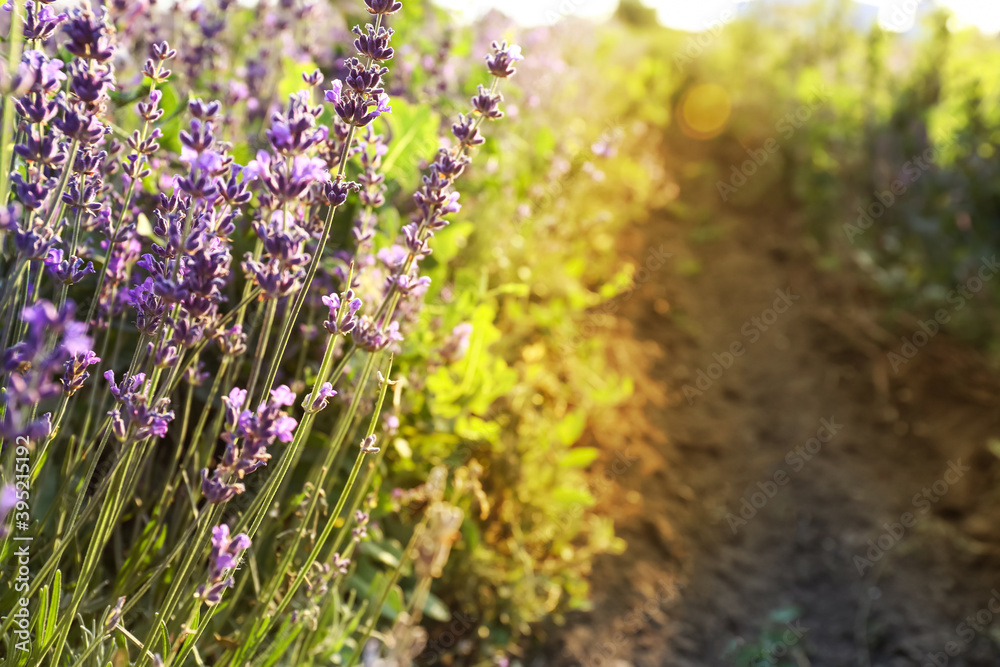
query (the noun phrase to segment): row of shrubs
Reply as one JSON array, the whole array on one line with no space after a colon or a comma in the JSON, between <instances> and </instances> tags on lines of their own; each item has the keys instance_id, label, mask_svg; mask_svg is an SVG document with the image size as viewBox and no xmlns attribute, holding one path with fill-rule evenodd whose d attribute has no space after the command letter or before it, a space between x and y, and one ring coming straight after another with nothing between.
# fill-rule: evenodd
<instances>
[{"instance_id":1,"label":"row of shrubs","mask_svg":"<svg viewBox=\"0 0 1000 667\"><path fill-rule=\"evenodd\" d=\"M947 329L996 353L996 289L990 283L972 293L966 286L998 249L995 144L1000 131L995 76L1000 59L996 41L971 27L959 29L945 8L922 14L916 30L899 35L875 25L858 27L852 2L818 2L773 13L765 21L735 20L687 66L692 81L714 81L738 93L724 143L733 149L715 162L712 182L731 179L731 168L771 137L778 142L779 152L730 197L731 204L757 210L778 202L803 211L822 266L831 270L848 263L861 268L890 302L885 319L905 328L943 308L951 314ZM809 108L808 120L796 123L790 134L773 131L782 116ZM822 91L822 100L816 105L816 90Z\"/></svg>"}]
</instances>

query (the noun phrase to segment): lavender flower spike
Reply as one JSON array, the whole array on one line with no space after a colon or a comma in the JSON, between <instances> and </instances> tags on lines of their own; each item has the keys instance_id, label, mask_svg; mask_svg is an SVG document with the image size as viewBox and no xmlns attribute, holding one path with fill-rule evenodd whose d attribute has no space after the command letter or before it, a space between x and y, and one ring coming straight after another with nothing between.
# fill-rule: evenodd
<instances>
[{"instance_id":1,"label":"lavender flower spike","mask_svg":"<svg viewBox=\"0 0 1000 667\"><path fill-rule=\"evenodd\" d=\"M493 54L486 56L487 67L491 74L499 78L508 78L514 75L516 71L513 64L524 59L519 46L515 45L509 45L505 40L500 42L495 41L491 44L494 50Z\"/></svg>"},{"instance_id":2,"label":"lavender flower spike","mask_svg":"<svg viewBox=\"0 0 1000 667\"><path fill-rule=\"evenodd\" d=\"M241 533L231 538L229 526L225 523L212 528L212 547L210 555L209 581L207 585L199 586L194 596L204 601L206 605L213 606L220 603L225 589L233 586L234 582L232 576L227 576L229 572L237 566L242 552L251 546L251 539L245 534Z\"/></svg>"},{"instance_id":3,"label":"lavender flower spike","mask_svg":"<svg viewBox=\"0 0 1000 667\"><path fill-rule=\"evenodd\" d=\"M356 313L362 306L361 300L355 297L352 289L347 289L342 295L332 294L321 298L323 304L329 307L329 317L324 323L324 327L333 335L341 334L345 335L352 332L357 325Z\"/></svg>"},{"instance_id":4,"label":"lavender flower spike","mask_svg":"<svg viewBox=\"0 0 1000 667\"><path fill-rule=\"evenodd\" d=\"M328 400L337 394L330 382L325 382L316 393L316 397L314 399L311 394L305 397L302 406L306 412L318 412L328 406Z\"/></svg>"},{"instance_id":5,"label":"lavender flower spike","mask_svg":"<svg viewBox=\"0 0 1000 667\"><path fill-rule=\"evenodd\" d=\"M392 14L402 9L402 3L396 0L364 0L366 5L367 10L370 14L377 15L385 15Z\"/></svg>"},{"instance_id":6,"label":"lavender flower spike","mask_svg":"<svg viewBox=\"0 0 1000 667\"><path fill-rule=\"evenodd\" d=\"M151 406L143 390L146 379L144 372L123 378L120 385L116 384L114 370L109 370L103 375L110 385L110 391L120 405L108 413L111 418L112 433L121 441L131 440L137 442L153 436L160 437L166 434L169 422L174 419L174 412L169 409L170 400L164 397Z\"/></svg>"}]
</instances>

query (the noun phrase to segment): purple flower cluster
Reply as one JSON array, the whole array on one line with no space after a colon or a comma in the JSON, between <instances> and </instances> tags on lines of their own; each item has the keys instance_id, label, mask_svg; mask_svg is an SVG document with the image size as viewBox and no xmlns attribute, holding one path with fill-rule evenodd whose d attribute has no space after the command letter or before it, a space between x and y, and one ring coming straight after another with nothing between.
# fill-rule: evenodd
<instances>
[{"instance_id":1,"label":"purple flower cluster","mask_svg":"<svg viewBox=\"0 0 1000 667\"><path fill-rule=\"evenodd\" d=\"M254 221L254 229L261 240L266 253L262 261L255 260L251 252L246 254L242 266L248 277L259 287L266 298L275 299L287 296L300 289L311 256L305 252L305 245L310 235L295 221L293 216L283 210L276 210L271 215L270 220L266 223L260 220Z\"/></svg>"},{"instance_id":2,"label":"purple flower cluster","mask_svg":"<svg viewBox=\"0 0 1000 667\"><path fill-rule=\"evenodd\" d=\"M409 223L403 227L400 245L381 250L378 256L391 272L386 278L384 298L395 296L416 300L423 296L430 284L430 278L418 274L419 263L431 253L430 240L435 233L450 224L446 217L460 210L459 193L453 190L454 183L469 163L468 151L486 141L478 129L484 120L495 120L504 116L499 107L503 99L494 86L489 89L481 86L472 100L473 114L461 114L452 127L452 133L458 143L453 149L442 148L422 179L422 185L413 196L416 210ZM361 317L354 333L354 339L362 347L371 351L383 349L394 343L402 341L401 319L415 317L413 309L408 308L404 306L377 319L365 315ZM516 71L514 63L523 59L518 46L494 41L492 54L486 57L487 68L496 80L512 76Z\"/></svg>"},{"instance_id":3,"label":"purple flower cluster","mask_svg":"<svg viewBox=\"0 0 1000 667\"><path fill-rule=\"evenodd\" d=\"M352 535L355 542L360 542L368 536L367 529L371 515L358 509L355 513L355 521L356 527L352 529Z\"/></svg>"},{"instance_id":4,"label":"purple flower cluster","mask_svg":"<svg viewBox=\"0 0 1000 667\"><path fill-rule=\"evenodd\" d=\"M324 99L333 106L338 116L345 124L360 127L367 126L382 114L391 113L390 100L382 86L383 78L389 70L381 64L393 58L393 49L389 46L394 30L366 24L364 33L359 26L352 31L359 37L353 42L360 57L368 59L366 64L356 57L344 61L347 72L343 80L334 80ZM394 13L402 7L402 3L386 0L366 0L369 12L378 16Z\"/></svg>"},{"instance_id":5,"label":"purple flower cluster","mask_svg":"<svg viewBox=\"0 0 1000 667\"><path fill-rule=\"evenodd\" d=\"M67 396L72 396L83 387L84 383L91 376L87 368L100 362L100 358L91 350L73 353L73 356L64 363L65 371L61 380L64 391Z\"/></svg>"},{"instance_id":6,"label":"purple flower cluster","mask_svg":"<svg viewBox=\"0 0 1000 667\"><path fill-rule=\"evenodd\" d=\"M64 251L59 248L50 248L44 261L46 268L55 279L66 285L74 285L83 280L88 274L95 273L92 261L85 262L78 257L72 256L64 259Z\"/></svg>"},{"instance_id":7,"label":"purple flower cluster","mask_svg":"<svg viewBox=\"0 0 1000 667\"><path fill-rule=\"evenodd\" d=\"M47 438L63 419L84 424L70 446L55 438L43 444L72 471L112 434L126 449L172 434L181 466L149 485L148 469L159 457L132 458L136 492L173 488L189 463L202 468L206 446L222 440L215 467L201 469L201 486L208 505L226 502L245 491L245 477L269 463L275 443L296 443L288 460L295 462L315 417L338 393L333 384L342 372L358 376L346 354L397 348L431 281L419 272L432 238L460 208L453 184L468 162L467 151L483 143L480 124L503 116L496 87L479 87L470 111L451 127L458 144L437 153L413 198L412 217L393 244L375 243L380 209L387 202L386 139L374 123L391 110L386 65L396 55L387 18L403 7L399 0L363 0L374 23L339 31L356 49L333 77L320 102L321 71L302 76L307 88L280 101L275 69L292 55L330 64L335 52L328 44L296 44L286 23L337 10L315 0L258 3L246 48L227 52L225 40L235 38L225 15L235 0L220 0L162 14L153 11L156 0L88 2L59 14L48 0L25 0L23 22L27 50L5 86L17 116L13 132L9 201L0 202L0 255L9 277L0 286L0 402L0 439ZM219 605L251 537L219 524L212 529L210 563L205 581L175 582L209 606ZM303 368L313 361L306 341L288 343L306 305L308 339L330 334L320 373L311 390L301 391L302 425L293 416L296 393L286 385L271 388L297 353ZM521 57L518 47L499 43L486 65L496 78L508 77ZM335 225L335 213L353 190L359 196L353 224ZM468 345L468 332L457 328L440 356L459 358ZM227 394L215 419L191 413L221 389ZM174 505L148 517L158 530L192 508ZM188 394L178 430L171 400L182 381ZM358 510L352 535L357 543L367 537L371 516ZM9 486L0 488L0 538L13 501ZM368 387L344 387L357 398L350 412L372 405ZM351 559L337 553L324 575L346 574ZM261 330L256 356L246 363L247 331ZM233 248L249 240L253 248L233 272ZM381 451L375 434L359 441L363 456ZM258 396L234 387L248 368ZM125 598L120 598L105 629L119 628ZM119 503L122 498L98 490L93 502ZM272 328L278 313L282 339L270 347ZM158 38L168 33L182 40L177 51ZM386 417L386 434L399 429L398 416ZM39 408L58 403L56 423ZM346 239L344 246L324 258L326 246ZM189 26L157 23L188 16ZM109 419L79 418L86 408ZM262 149L241 163L247 145ZM220 71L233 59L232 82ZM178 607L163 617L180 622ZM95 540L88 554L107 548ZM109 383L88 383L93 373ZM177 78L168 68L179 57ZM88 316L77 322L77 303ZM228 313L222 304L239 299ZM45 43L61 32L60 44Z\"/></svg>"},{"instance_id":8,"label":"purple flower cluster","mask_svg":"<svg viewBox=\"0 0 1000 667\"><path fill-rule=\"evenodd\" d=\"M29 40L44 41L51 37L60 24L67 19L67 14L63 13L56 14L47 4L43 4L39 7L31 0L26 0L25 8L24 37ZM40 0L44 3L51 2L51 0Z\"/></svg>"},{"instance_id":9,"label":"purple flower cluster","mask_svg":"<svg viewBox=\"0 0 1000 667\"><path fill-rule=\"evenodd\" d=\"M271 390L269 399L259 405L256 411L241 409L247 399L247 391L235 387L223 400L225 411L225 431L223 436L226 446L223 456L210 478L208 469L202 469L202 491L209 501L216 504L227 501L244 490L243 484L237 480L265 465L271 456L267 449L277 441L288 443L292 441L297 423L283 408L294 405L295 395L287 386L283 385ZM324 392L325 397L318 397L317 401L326 401L332 393Z\"/></svg>"},{"instance_id":10,"label":"purple flower cluster","mask_svg":"<svg viewBox=\"0 0 1000 667\"><path fill-rule=\"evenodd\" d=\"M12 440L20 436L38 439L48 436L51 429L50 414L34 417L35 409L40 403L70 391L65 378L59 379L78 358L81 364L90 365L95 358L90 348L92 341L86 334L86 325L73 319L74 309L72 302L59 309L48 301L40 300L36 305L24 307L20 317L26 325L26 333L22 340L8 348L2 355L2 372L8 375L7 389L3 396L5 408L0 424L0 438ZM70 381L80 386L86 378L86 372L79 372Z\"/></svg>"},{"instance_id":11,"label":"purple flower cluster","mask_svg":"<svg viewBox=\"0 0 1000 667\"><path fill-rule=\"evenodd\" d=\"M200 343L209 335L218 336L219 307L226 299L225 290L229 281L231 260L230 241L243 206L250 202L252 195L232 159L216 141L213 128L220 106L218 102L207 103L196 99L189 102L188 109L193 117L188 130L180 132L182 147L180 161L187 165L187 175L175 178L176 188L171 196L159 194L154 212L153 232L159 239L136 265L148 272L149 277L129 290L129 305L136 311L136 326L141 332L158 338L152 346L154 364L163 369L175 364L182 353Z\"/></svg>"},{"instance_id":12,"label":"purple flower cluster","mask_svg":"<svg viewBox=\"0 0 1000 667\"><path fill-rule=\"evenodd\" d=\"M113 72L107 61L114 54L106 31L89 9L77 12L66 24L67 50L74 54L91 46L95 49L89 60L74 59L70 64L68 93L62 90L67 74L62 60L49 58L44 51L44 44L67 18L67 14L56 14L49 7L30 1L25 6L25 34L34 48L25 51L13 82L14 106L21 121L18 128L20 139L14 146L14 154L24 162L24 170L12 173L11 180L14 194L21 203L22 211L16 216L11 209L0 217L0 227L14 234L14 245L23 260L46 259L59 242L59 222L55 214L61 203L59 196L53 197L57 184L73 170L75 163L68 163L72 152L70 145L89 144L102 138L106 130L98 118L104 115L108 91L114 88ZM76 258L70 258L68 270L69 277L73 277Z\"/></svg>"},{"instance_id":13,"label":"purple flower cluster","mask_svg":"<svg viewBox=\"0 0 1000 667\"><path fill-rule=\"evenodd\" d=\"M355 315L362 306L362 301L354 296L354 291L349 288L342 295L332 294L322 297L322 303L329 308L329 317L323 324L327 331L334 335L340 334L345 335L351 333L356 328L358 321Z\"/></svg>"},{"instance_id":14,"label":"purple flower cluster","mask_svg":"<svg viewBox=\"0 0 1000 667\"><path fill-rule=\"evenodd\" d=\"M510 45L505 41L492 41L492 46L494 53L486 56L487 68L491 74L498 78L508 78L514 75L516 71L514 63L524 59L519 46L515 45Z\"/></svg>"},{"instance_id":15,"label":"purple flower cluster","mask_svg":"<svg viewBox=\"0 0 1000 667\"><path fill-rule=\"evenodd\" d=\"M473 326L469 323L462 323L455 326L439 351L441 358L447 363L453 363L462 359L465 355L469 347L471 335L473 331Z\"/></svg>"},{"instance_id":16,"label":"purple flower cluster","mask_svg":"<svg viewBox=\"0 0 1000 667\"><path fill-rule=\"evenodd\" d=\"M166 435L169 422L174 419L174 412L169 409L170 401L166 397L151 401L145 390L146 376L143 372L124 377L120 384L116 383L114 370L107 370L104 375L110 386L110 390L118 405L108 413L111 419L111 431L120 442L140 442L150 437L161 437Z\"/></svg>"},{"instance_id":17,"label":"purple flower cluster","mask_svg":"<svg viewBox=\"0 0 1000 667\"><path fill-rule=\"evenodd\" d=\"M213 526L210 555L210 563L208 575L208 583L198 587L195 596L209 606L214 606L221 602L224 591L234 585L234 578L228 573L238 566L242 553L251 546L251 540L244 532L230 538L230 530L227 524Z\"/></svg>"}]
</instances>

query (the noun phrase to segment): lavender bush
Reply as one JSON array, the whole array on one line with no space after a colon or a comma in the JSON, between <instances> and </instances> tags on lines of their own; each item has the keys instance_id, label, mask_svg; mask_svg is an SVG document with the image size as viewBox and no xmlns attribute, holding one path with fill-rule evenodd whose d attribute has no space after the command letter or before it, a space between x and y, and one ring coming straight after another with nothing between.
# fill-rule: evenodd
<instances>
[{"instance_id":1,"label":"lavender bush","mask_svg":"<svg viewBox=\"0 0 1000 667\"><path fill-rule=\"evenodd\" d=\"M341 14L326 4L285 2L239 11L227 0L184 12L148 2L111 2L60 13L44 0L11 0L0 151L0 236L2 349L0 571L16 573L0 586L2 653L10 665L220 665L397 664L422 651L420 622L464 518L460 497L482 491L463 467L451 484L443 467L404 498L413 525L405 547L381 559L382 569L363 590L350 582L358 552L374 532L369 510L379 504L383 437L399 425L381 411L402 389L393 378L393 358L414 326L430 281L420 268L460 203L456 183L483 139L483 122L502 118L500 82L515 74L520 48L494 41L478 93L451 126L451 139L428 159L407 207L389 206L386 162L401 163L391 143L406 140L408 127L384 123L395 105L413 111L413 102L389 98L395 14L404 8L395 0L363 0L370 23L347 31ZM322 26L346 41L343 53L308 35ZM399 599L389 632L377 621ZM398 586L403 575L416 584L404 594ZM327 65L302 70L302 61Z\"/></svg>"}]
</instances>

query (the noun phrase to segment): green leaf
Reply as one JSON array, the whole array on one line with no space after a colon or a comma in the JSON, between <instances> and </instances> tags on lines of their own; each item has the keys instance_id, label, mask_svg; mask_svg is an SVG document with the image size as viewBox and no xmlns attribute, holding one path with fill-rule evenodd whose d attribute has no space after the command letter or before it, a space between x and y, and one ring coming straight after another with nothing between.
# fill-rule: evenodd
<instances>
[{"instance_id":1,"label":"green leaf","mask_svg":"<svg viewBox=\"0 0 1000 667\"><path fill-rule=\"evenodd\" d=\"M274 641L268 648L269 655L260 667L272 667L277 664L278 660L285 656L288 648L306 626L302 623L295 624L289 632L287 628L289 621L286 621L279 633L279 638ZM287 633L283 637L281 633Z\"/></svg>"},{"instance_id":2,"label":"green leaf","mask_svg":"<svg viewBox=\"0 0 1000 667\"><path fill-rule=\"evenodd\" d=\"M581 411L576 411L566 416L563 420L558 423L556 427L556 433L561 443L565 445L571 445L577 442L581 436L586 425L586 415Z\"/></svg>"},{"instance_id":3,"label":"green leaf","mask_svg":"<svg viewBox=\"0 0 1000 667\"><path fill-rule=\"evenodd\" d=\"M161 643L160 648L160 655L165 656L169 655L170 651L169 637L170 635L166 624L162 618L158 622L160 626L159 638Z\"/></svg>"},{"instance_id":4,"label":"green leaf","mask_svg":"<svg viewBox=\"0 0 1000 667\"><path fill-rule=\"evenodd\" d=\"M773 622L785 624L793 622L799 617L801 612L799 608L793 605L790 605L770 611L769 617Z\"/></svg>"},{"instance_id":5,"label":"green leaf","mask_svg":"<svg viewBox=\"0 0 1000 667\"><path fill-rule=\"evenodd\" d=\"M397 567L399 563L399 555L393 553L383 545L378 544L372 541L365 541L361 543L360 552L391 568Z\"/></svg>"},{"instance_id":6,"label":"green leaf","mask_svg":"<svg viewBox=\"0 0 1000 667\"><path fill-rule=\"evenodd\" d=\"M316 65L311 60L300 62L288 57L283 57L280 71L284 73L278 84L277 90L280 97L279 99L283 102L291 95L303 89L306 86L301 75L310 73L316 69Z\"/></svg>"},{"instance_id":7,"label":"green leaf","mask_svg":"<svg viewBox=\"0 0 1000 667\"><path fill-rule=\"evenodd\" d=\"M592 447L579 447L571 450L561 457L559 465L564 467L587 468L599 455L599 449Z\"/></svg>"},{"instance_id":8,"label":"green leaf","mask_svg":"<svg viewBox=\"0 0 1000 667\"><path fill-rule=\"evenodd\" d=\"M41 632L41 643L47 641L53 634L57 623L59 607L61 595L61 569L57 569L55 573L50 597L46 603L47 612L39 610L43 620ZM43 588L42 598L45 603L45 593Z\"/></svg>"},{"instance_id":9,"label":"green leaf","mask_svg":"<svg viewBox=\"0 0 1000 667\"><path fill-rule=\"evenodd\" d=\"M595 501L593 496L584 489L564 486L555 489L552 493L552 499L555 504L563 507L581 505L591 507Z\"/></svg>"},{"instance_id":10,"label":"green leaf","mask_svg":"<svg viewBox=\"0 0 1000 667\"><path fill-rule=\"evenodd\" d=\"M441 622L447 622L451 617L450 611L443 601L432 593L429 593L423 611L426 616L434 620Z\"/></svg>"},{"instance_id":11,"label":"green leaf","mask_svg":"<svg viewBox=\"0 0 1000 667\"><path fill-rule=\"evenodd\" d=\"M491 290L488 294L490 296L509 294L519 297L526 297L530 295L530 286L525 283L505 283Z\"/></svg>"},{"instance_id":12,"label":"green leaf","mask_svg":"<svg viewBox=\"0 0 1000 667\"><path fill-rule=\"evenodd\" d=\"M438 142L439 117L426 105L418 105L412 104L401 98L397 97L392 100L392 113L382 117L388 124L392 132L389 149L383 161L383 170L389 180L399 183L404 190L410 190L418 182L419 176L416 166L419 160L432 158Z\"/></svg>"}]
</instances>

